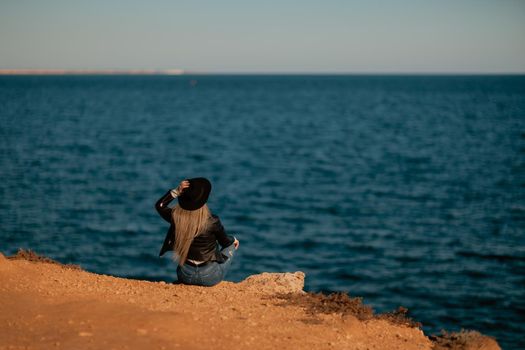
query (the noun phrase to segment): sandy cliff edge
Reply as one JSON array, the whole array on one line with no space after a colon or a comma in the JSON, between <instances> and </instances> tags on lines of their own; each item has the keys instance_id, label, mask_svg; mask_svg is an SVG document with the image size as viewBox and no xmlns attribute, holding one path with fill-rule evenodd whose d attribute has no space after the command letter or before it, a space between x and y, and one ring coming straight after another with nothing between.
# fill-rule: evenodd
<instances>
[{"instance_id":1,"label":"sandy cliff edge","mask_svg":"<svg viewBox=\"0 0 525 350\"><path fill-rule=\"evenodd\" d=\"M362 304L360 299L341 294L327 295L303 292L305 273L264 273L251 276L238 283L224 281L213 287L204 287L133 280L86 272L75 266L63 265L37 255L20 252L17 257L5 258L0 252L0 349L276 349L448 349L500 349L495 340L475 332L454 333L430 339L418 328L417 324L404 316L403 310L386 315L374 315L370 308Z\"/></svg>"}]
</instances>

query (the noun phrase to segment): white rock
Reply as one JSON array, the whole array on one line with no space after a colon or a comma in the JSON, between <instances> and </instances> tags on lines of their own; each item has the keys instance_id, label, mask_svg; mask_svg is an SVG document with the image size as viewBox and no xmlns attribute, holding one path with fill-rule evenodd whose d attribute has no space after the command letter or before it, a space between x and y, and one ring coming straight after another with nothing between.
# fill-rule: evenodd
<instances>
[{"instance_id":1,"label":"white rock","mask_svg":"<svg viewBox=\"0 0 525 350\"><path fill-rule=\"evenodd\" d=\"M248 277L240 283L243 286L251 289L255 289L262 292L273 293L303 293L305 274L306 273L299 271L292 273L269 273L265 272L260 274L254 275Z\"/></svg>"}]
</instances>

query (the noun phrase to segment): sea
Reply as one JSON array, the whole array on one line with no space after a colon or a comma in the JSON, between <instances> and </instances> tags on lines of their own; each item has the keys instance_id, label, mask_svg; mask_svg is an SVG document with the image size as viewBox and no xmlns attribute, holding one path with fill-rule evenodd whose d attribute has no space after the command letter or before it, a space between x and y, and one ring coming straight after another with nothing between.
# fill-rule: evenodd
<instances>
[{"instance_id":1,"label":"sea","mask_svg":"<svg viewBox=\"0 0 525 350\"><path fill-rule=\"evenodd\" d=\"M140 75L68 75L60 76L0 76L0 251L8 256L23 248L65 263L77 264L89 271L136 279L175 282L177 268L172 253L158 256L168 225L154 210L155 201L185 178L206 177L213 183L208 206L221 220L228 234L235 235L241 242L226 280L236 282L260 272L306 272L305 290L313 292L345 292L383 313L405 306L427 334L473 329L496 338L504 349L525 348L525 99L525 75Z\"/></svg>"}]
</instances>

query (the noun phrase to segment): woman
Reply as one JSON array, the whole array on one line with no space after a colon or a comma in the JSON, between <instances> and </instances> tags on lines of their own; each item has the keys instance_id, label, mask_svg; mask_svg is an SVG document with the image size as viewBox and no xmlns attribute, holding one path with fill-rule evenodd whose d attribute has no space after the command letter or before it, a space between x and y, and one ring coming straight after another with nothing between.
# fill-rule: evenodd
<instances>
[{"instance_id":1,"label":"woman","mask_svg":"<svg viewBox=\"0 0 525 350\"><path fill-rule=\"evenodd\" d=\"M222 281L231 265L235 250L239 247L239 242L235 237L226 234L218 216L211 213L206 203L211 189L211 183L205 178L193 178L182 181L176 189L171 189L157 201L155 207L161 217L170 223L170 227L167 233L162 247L159 256L170 250L174 250L174 259L178 261L177 274L180 283L208 286L212 286ZM179 203L173 208L167 206L176 197ZM218 243L221 247L219 251Z\"/></svg>"}]
</instances>

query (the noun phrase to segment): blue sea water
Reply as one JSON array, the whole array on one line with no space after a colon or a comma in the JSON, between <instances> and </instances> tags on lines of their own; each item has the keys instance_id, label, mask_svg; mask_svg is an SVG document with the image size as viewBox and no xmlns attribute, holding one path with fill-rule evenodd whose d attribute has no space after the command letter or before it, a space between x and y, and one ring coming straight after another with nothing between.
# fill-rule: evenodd
<instances>
[{"instance_id":1,"label":"blue sea water","mask_svg":"<svg viewBox=\"0 0 525 350\"><path fill-rule=\"evenodd\" d=\"M90 271L133 278L174 281L176 264L169 257L157 257L168 225L154 211L154 201L186 177L206 176L213 182L209 207L220 216L227 232L239 237L240 249L227 280L239 281L254 273L304 270L308 291L346 291L352 296L360 296L378 312L390 311L403 304L428 334L446 330L475 329L497 338L504 348L525 347L525 159L525 76L212 76L0 76L0 252L12 254L22 247L66 263L75 263Z\"/></svg>"}]
</instances>

